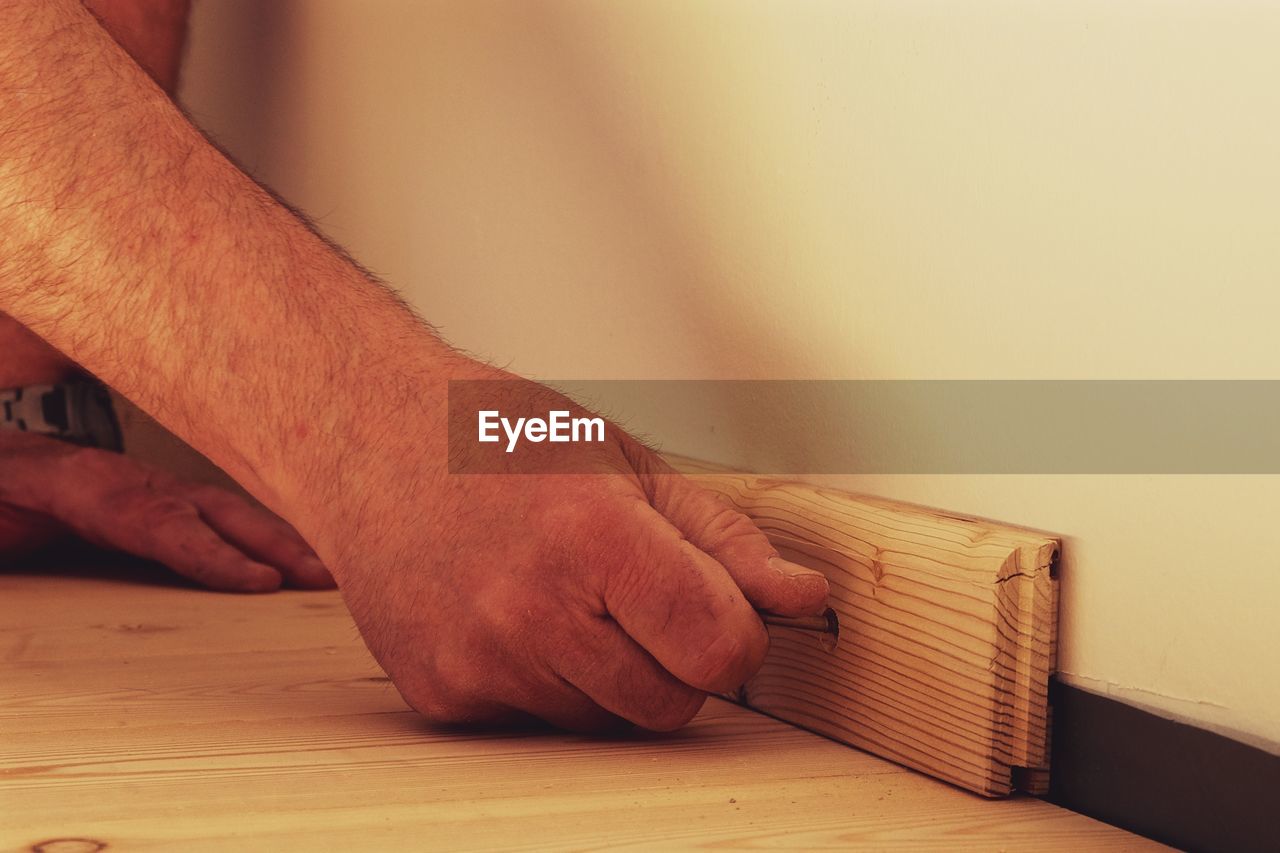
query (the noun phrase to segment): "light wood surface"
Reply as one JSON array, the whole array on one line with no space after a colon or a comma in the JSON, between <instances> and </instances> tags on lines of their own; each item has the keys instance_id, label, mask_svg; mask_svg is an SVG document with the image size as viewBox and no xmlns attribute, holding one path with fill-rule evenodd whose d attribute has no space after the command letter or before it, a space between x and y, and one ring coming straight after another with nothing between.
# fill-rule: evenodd
<instances>
[{"instance_id":1,"label":"light wood surface","mask_svg":"<svg viewBox=\"0 0 1280 853\"><path fill-rule=\"evenodd\" d=\"M94 850L91 840L118 850L478 849L755 847L920 850L1145 850L1157 845L1035 799L988 800L715 698L692 724L675 734L602 739L546 732L475 732L434 730L408 709L367 654L337 594L288 592L256 597L223 595L126 579L0 573L0 848L52 851Z\"/></svg>"},{"instance_id":2,"label":"light wood surface","mask_svg":"<svg viewBox=\"0 0 1280 853\"><path fill-rule=\"evenodd\" d=\"M787 558L823 571L831 584L830 604L841 620L839 643L832 651L813 633L770 625L771 651L763 669L736 697L743 704L988 796L1004 796L1016 788L1042 794L1048 786L1048 682L1056 664L1057 582L1051 572L1061 544L1050 536L993 523L966 519L891 501L733 472L678 458L674 463L752 518Z\"/></svg>"}]
</instances>

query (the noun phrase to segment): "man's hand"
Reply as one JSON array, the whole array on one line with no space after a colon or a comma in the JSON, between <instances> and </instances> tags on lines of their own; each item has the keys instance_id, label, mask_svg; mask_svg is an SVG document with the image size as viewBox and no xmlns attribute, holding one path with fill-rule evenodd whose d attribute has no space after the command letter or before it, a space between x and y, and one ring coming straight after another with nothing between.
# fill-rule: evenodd
<instances>
[{"instance_id":1,"label":"man's hand","mask_svg":"<svg viewBox=\"0 0 1280 853\"><path fill-rule=\"evenodd\" d=\"M345 457L341 488L329 490L319 481L309 490L309 507L298 511L333 533L315 540L333 568L363 636L408 702L436 722L505 722L531 715L575 731L615 728L624 720L655 730L677 729L696 713L708 693L734 690L760 668L768 638L757 609L795 616L822 612L828 589L822 574L785 562L750 520L675 472L655 454L610 424L604 445L576 446L569 473L466 474L443 471L439 428L414 419L415 406L396 406L396 429ZM509 399L493 401L503 411L583 410L550 389L477 365L462 368L494 379ZM538 471L556 470L561 446L540 445Z\"/></svg>"},{"instance_id":2,"label":"man's hand","mask_svg":"<svg viewBox=\"0 0 1280 853\"><path fill-rule=\"evenodd\" d=\"M212 589L241 592L267 592L284 584L306 588L332 587L333 580L313 552L289 525L231 492L215 486L184 481L157 469L112 452L78 447L43 436L0 432L0 557L12 557L35 550L59 536L71 534L103 548L117 550L160 562L183 576Z\"/></svg>"},{"instance_id":3,"label":"man's hand","mask_svg":"<svg viewBox=\"0 0 1280 853\"><path fill-rule=\"evenodd\" d=\"M706 692L734 689L759 666L768 636L754 608L791 614L818 613L826 593L825 580L780 561L750 522L675 475L665 474L660 460L621 434L600 451L594 473L466 476L449 473L447 392L450 379L511 379L453 351L398 300L213 149L75 0L0 0L0 306L210 458L300 532L332 570L367 642L409 702L437 721L499 721L527 713L573 729L597 729L627 720L655 729L675 728L695 714ZM201 506L197 514L225 538L228 528ZM554 394L528 382L527 395Z\"/></svg>"}]
</instances>

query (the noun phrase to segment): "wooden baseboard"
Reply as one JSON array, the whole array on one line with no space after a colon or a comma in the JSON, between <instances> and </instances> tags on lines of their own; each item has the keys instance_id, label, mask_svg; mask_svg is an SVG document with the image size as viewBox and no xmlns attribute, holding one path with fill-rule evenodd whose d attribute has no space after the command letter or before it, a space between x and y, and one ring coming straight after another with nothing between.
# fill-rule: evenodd
<instances>
[{"instance_id":1,"label":"wooden baseboard","mask_svg":"<svg viewBox=\"0 0 1280 853\"><path fill-rule=\"evenodd\" d=\"M718 469L676 457L671 462L753 519L787 558L823 571L831 584L830 603L840 619L840 640L834 651L824 647L820 634L771 625L771 650L762 669L735 698L745 705L987 796L1004 796L1016 790L1045 794L1049 784L1049 680L1056 667L1057 563L1061 542L1046 535L999 524L956 517L900 503Z\"/></svg>"}]
</instances>

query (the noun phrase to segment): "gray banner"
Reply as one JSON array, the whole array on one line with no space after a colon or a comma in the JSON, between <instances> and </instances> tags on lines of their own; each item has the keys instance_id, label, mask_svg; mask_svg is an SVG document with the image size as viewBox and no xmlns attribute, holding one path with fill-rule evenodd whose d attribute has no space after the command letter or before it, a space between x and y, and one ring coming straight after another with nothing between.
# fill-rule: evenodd
<instances>
[{"instance_id":1,"label":"gray banner","mask_svg":"<svg viewBox=\"0 0 1280 853\"><path fill-rule=\"evenodd\" d=\"M765 459L770 474L1280 474L1280 380L1065 380L755 381L595 380L548 382L587 408L598 407L621 426L636 429L661 449L688 452L689 448L663 442L671 434L706 437ZM502 409L504 383L459 383L450 383L451 458L479 459L454 442L475 442L476 398L490 409ZM570 458L583 450L575 445L563 447Z\"/></svg>"}]
</instances>

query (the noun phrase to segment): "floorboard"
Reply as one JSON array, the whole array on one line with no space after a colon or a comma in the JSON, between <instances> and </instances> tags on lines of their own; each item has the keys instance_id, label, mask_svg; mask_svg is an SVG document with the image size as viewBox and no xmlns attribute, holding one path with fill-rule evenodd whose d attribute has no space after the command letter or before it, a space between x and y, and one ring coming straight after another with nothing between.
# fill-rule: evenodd
<instances>
[{"instance_id":1,"label":"floorboard","mask_svg":"<svg viewBox=\"0 0 1280 853\"><path fill-rule=\"evenodd\" d=\"M249 597L216 594L86 571L46 574L0 573L0 848L17 850L170 849L474 849L756 847L804 849L1103 851L1161 849L1151 842L1031 797L990 801L716 698L680 733L603 739L548 732L482 732L434 729L408 709L365 651L337 593L291 592Z\"/></svg>"}]
</instances>

